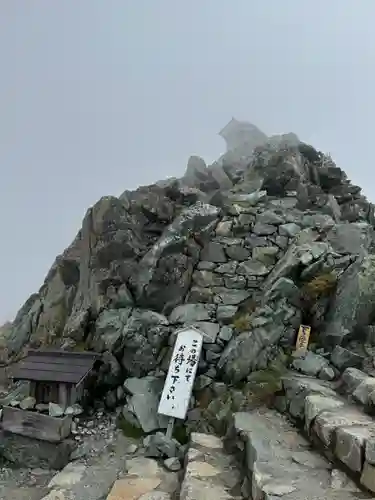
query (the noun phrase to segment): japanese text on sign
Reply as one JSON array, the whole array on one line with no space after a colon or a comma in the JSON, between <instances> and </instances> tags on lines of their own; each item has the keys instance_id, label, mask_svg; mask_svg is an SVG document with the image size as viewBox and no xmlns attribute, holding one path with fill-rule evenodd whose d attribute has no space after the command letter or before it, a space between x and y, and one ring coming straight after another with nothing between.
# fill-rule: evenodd
<instances>
[{"instance_id":1,"label":"japanese text on sign","mask_svg":"<svg viewBox=\"0 0 375 500\"><path fill-rule=\"evenodd\" d=\"M186 328L178 333L169 368L159 405L158 413L172 417L181 419L185 418L188 408L192 390L200 357L203 340L202 334L196 328Z\"/></svg>"},{"instance_id":2,"label":"japanese text on sign","mask_svg":"<svg viewBox=\"0 0 375 500\"><path fill-rule=\"evenodd\" d=\"M299 351L306 351L308 347L310 334L311 332L311 327L309 326L304 325L300 325L296 343L296 350Z\"/></svg>"}]
</instances>

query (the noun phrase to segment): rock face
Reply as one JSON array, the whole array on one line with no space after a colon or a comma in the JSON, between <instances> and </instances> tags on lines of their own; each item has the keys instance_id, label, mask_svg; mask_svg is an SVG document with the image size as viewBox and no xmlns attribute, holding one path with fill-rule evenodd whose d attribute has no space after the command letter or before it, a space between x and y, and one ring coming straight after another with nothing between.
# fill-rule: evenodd
<instances>
[{"instance_id":1,"label":"rock face","mask_svg":"<svg viewBox=\"0 0 375 500\"><path fill-rule=\"evenodd\" d=\"M236 150L210 167L199 157L191 157L184 176L123 193L120 197L104 197L88 210L81 229L72 243L54 262L40 290L27 300L1 339L2 349L12 358L26 346L55 345L66 348L91 349L102 353L105 364L99 371L99 384L108 392L107 403L113 407L125 401L126 414L132 423L148 432L163 427L126 386L128 380L136 381L154 408L154 390L148 385L152 376L152 387L159 387L167 371L173 346L175 329L192 324L204 333L204 347L198 370L196 397L215 386L217 378L232 384L248 379L254 371L264 370L294 346L299 324L311 324L313 345L331 349L332 345L341 345L343 351L336 351L331 365L317 354L295 364L300 373L314 374L325 380L335 378L336 370L350 363L359 366L362 357L345 359L346 344L370 336L375 309L374 211L372 206L329 157L300 142L294 134L265 138L245 155Z\"/></svg>"}]
</instances>

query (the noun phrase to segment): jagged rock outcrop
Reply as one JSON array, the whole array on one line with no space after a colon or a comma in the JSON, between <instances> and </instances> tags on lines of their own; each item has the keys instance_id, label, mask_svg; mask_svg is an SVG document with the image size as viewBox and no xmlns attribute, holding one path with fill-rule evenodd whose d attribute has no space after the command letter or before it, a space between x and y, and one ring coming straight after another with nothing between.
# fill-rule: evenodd
<instances>
[{"instance_id":1,"label":"jagged rock outcrop","mask_svg":"<svg viewBox=\"0 0 375 500\"><path fill-rule=\"evenodd\" d=\"M200 398L202 391L216 391L218 380L231 384L245 380L255 371L265 369L292 349L300 322L311 324L313 344L329 348L367 337L375 316L374 289L374 208L330 158L303 143L293 134L269 138L245 158L235 154L231 165L222 161L208 167L200 157L191 157L185 176L123 193L120 197L104 197L88 210L81 229L73 242L55 261L40 290L26 301L5 337L9 356L15 355L26 345L62 345L66 348L88 348L103 353L106 365L99 375L100 383L111 393L112 403L126 399L122 386L125 378L164 377L168 367L176 329L184 325L195 325L205 334L204 347L196 384L196 398ZM309 362L328 378L336 373L319 360L310 358ZM128 398L125 415L137 413Z\"/></svg>"},{"instance_id":2,"label":"jagged rock outcrop","mask_svg":"<svg viewBox=\"0 0 375 500\"><path fill-rule=\"evenodd\" d=\"M0 342L1 342L3 338L5 343L5 339L9 334L12 327L12 323L11 322L7 322L0 326Z\"/></svg>"}]
</instances>

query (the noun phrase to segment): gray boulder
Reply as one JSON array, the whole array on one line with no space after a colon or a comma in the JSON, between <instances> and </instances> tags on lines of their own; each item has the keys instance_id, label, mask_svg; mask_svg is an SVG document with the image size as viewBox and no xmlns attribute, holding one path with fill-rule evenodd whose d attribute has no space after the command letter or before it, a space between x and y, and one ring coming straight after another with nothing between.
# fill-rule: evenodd
<instances>
[{"instance_id":1,"label":"gray boulder","mask_svg":"<svg viewBox=\"0 0 375 500\"><path fill-rule=\"evenodd\" d=\"M216 207L202 203L198 203L184 210L165 231L162 236L140 261L136 275L132 279L132 285L135 292L137 303L143 307L154 309L161 312L169 312L175 307L182 302L189 288L194 267L198 260L200 250L196 242L197 238L202 242L207 238L216 226L220 210Z\"/></svg>"},{"instance_id":2,"label":"gray boulder","mask_svg":"<svg viewBox=\"0 0 375 500\"><path fill-rule=\"evenodd\" d=\"M333 374L332 378L334 378L334 371L329 372L327 369L329 368L329 362L323 357L319 355L309 351L303 356L301 356L293 360L292 367L296 370L308 376L312 376L325 379L329 376L330 373ZM322 377L320 377L320 373L322 373Z\"/></svg>"},{"instance_id":3,"label":"gray boulder","mask_svg":"<svg viewBox=\"0 0 375 500\"><path fill-rule=\"evenodd\" d=\"M293 306L298 290L292 281L282 278L270 289L266 290L259 305L248 318L249 331L244 331L233 337L226 346L218 363L218 368L226 381L233 383L241 381L257 368L258 360L267 356L267 348L279 342L287 334L289 328L300 323L300 311ZM265 351L265 356L260 356Z\"/></svg>"},{"instance_id":4,"label":"gray boulder","mask_svg":"<svg viewBox=\"0 0 375 500\"><path fill-rule=\"evenodd\" d=\"M172 324L177 323L184 323L189 324L193 323L197 321L209 321L215 317L216 306L212 304L183 304L176 307L171 313L169 319Z\"/></svg>"},{"instance_id":5,"label":"gray boulder","mask_svg":"<svg viewBox=\"0 0 375 500\"><path fill-rule=\"evenodd\" d=\"M284 255L273 268L267 278L264 287L266 289L272 286L278 279L283 277L288 278L293 275L296 271L302 267L306 267L321 257L329 251L329 245L324 242L315 241L319 239L319 234L315 231L311 229L305 229L300 232L289 247Z\"/></svg>"},{"instance_id":6,"label":"gray boulder","mask_svg":"<svg viewBox=\"0 0 375 500\"><path fill-rule=\"evenodd\" d=\"M335 366L338 370L343 371L348 368L361 368L363 363L364 359L363 357L341 346L336 346L333 351L330 358L331 363Z\"/></svg>"},{"instance_id":7,"label":"gray boulder","mask_svg":"<svg viewBox=\"0 0 375 500\"><path fill-rule=\"evenodd\" d=\"M164 434L160 432L156 432L155 434L147 436L144 440L143 444L145 448L145 456L153 458L162 458L166 459L171 458L178 457L181 455L180 444L174 438L169 438Z\"/></svg>"},{"instance_id":8,"label":"gray boulder","mask_svg":"<svg viewBox=\"0 0 375 500\"><path fill-rule=\"evenodd\" d=\"M157 413L160 398L163 387L163 380L152 376L148 376L143 378L131 378L126 380L123 387L128 395L126 404L123 409L123 417L133 425L136 424L146 433L161 429L166 429L168 422L167 418Z\"/></svg>"},{"instance_id":9,"label":"gray boulder","mask_svg":"<svg viewBox=\"0 0 375 500\"><path fill-rule=\"evenodd\" d=\"M156 368L160 351L163 345L167 342L170 331L168 319L157 312L137 309L130 311L127 309L120 309L118 310L110 310L102 312L97 321L95 330L95 334L92 344L96 350L107 351L115 355L116 358L121 361L122 368L131 376L140 377L147 374L150 371Z\"/></svg>"},{"instance_id":10,"label":"gray boulder","mask_svg":"<svg viewBox=\"0 0 375 500\"><path fill-rule=\"evenodd\" d=\"M42 303L39 294L32 294L18 313L14 321L4 334L2 339L9 356L19 353L24 345L29 342L32 336L36 333L38 326L38 322L42 309Z\"/></svg>"},{"instance_id":11,"label":"gray boulder","mask_svg":"<svg viewBox=\"0 0 375 500\"><path fill-rule=\"evenodd\" d=\"M370 323L375 311L375 255L370 254L360 258L345 271L339 280L335 294L331 302L326 318L323 335L323 339L327 345L340 345L345 338L349 338L354 335Z\"/></svg>"}]
</instances>

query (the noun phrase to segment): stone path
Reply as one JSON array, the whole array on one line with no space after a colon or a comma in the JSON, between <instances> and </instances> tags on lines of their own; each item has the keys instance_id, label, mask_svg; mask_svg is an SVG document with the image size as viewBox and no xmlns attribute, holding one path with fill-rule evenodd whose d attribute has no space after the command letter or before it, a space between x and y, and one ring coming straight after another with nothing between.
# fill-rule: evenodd
<instances>
[{"instance_id":1,"label":"stone path","mask_svg":"<svg viewBox=\"0 0 375 500\"><path fill-rule=\"evenodd\" d=\"M233 457L224 452L222 440L214 436L205 434L192 433L191 437L190 446L186 457L185 476L181 487L180 500L232 500L236 498L241 499L242 497L240 493L241 479L240 475Z\"/></svg>"},{"instance_id":2,"label":"stone path","mask_svg":"<svg viewBox=\"0 0 375 500\"><path fill-rule=\"evenodd\" d=\"M0 466L0 500L244 500L275 500L281 497L285 500L342 500L375 499L364 487L375 492L375 422L365 411L365 402L362 408L350 404L345 397L338 395L331 383L291 373L282 378L283 392L276 397L276 405L292 419L304 425L306 434L314 444L305 439L287 417L274 410L264 408L233 414L233 424L224 440L209 434L192 433L186 451L183 469L177 458L160 461L145 457L145 448L138 442L125 437L112 423L107 423L105 433L96 433L86 425L86 435L76 434L80 445L75 454L75 459L57 474L41 469L11 469ZM363 401L367 402L375 385L356 369L345 373L343 386L347 392L354 393ZM356 484L342 471L349 468L358 480ZM321 447L322 455L315 451L316 443Z\"/></svg>"},{"instance_id":3,"label":"stone path","mask_svg":"<svg viewBox=\"0 0 375 500\"><path fill-rule=\"evenodd\" d=\"M48 484L54 475L53 471L38 469L15 469L0 465L0 500L39 500L49 492Z\"/></svg>"},{"instance_id":4,"label":"stone path","mask_svg":"<svg viewBox=\"0 0 375 500\"><path fill-rule=\"evenodd\" d=\"M245 479L242 490L244 497L254 500L270 500L280 497L284 500L349 500L374 498L369 494L364 493L343 473L337 469L327 460L311 449L310 445L284 417L273 410L263 409L248 413L235 413L231 437L237 436L237 450L242 453L245 464Z\"/></svg>"},{"instance_id":5,"label":"stone path","mask_svg":"<svg viewBox=\"0 0 375 500\"><path fill-rule=\"evenodd\" d=\"M325 455L337 461L350 470L358 482L365 488L375 493L375 422L372 417L365 413L366 406L375 387L375 379L354 368L348 368L344 373L342 379L342 388L344 393L351 394L353 399L358 403L362 403L362 407L349 401L347 397L338 395L332 386L308 377L301 376L292 373L282 378L284 394L277 402L292 418L304 426L305 430L311 441L321 449Z\"/></svg>"},{"instance_id":6,"label":"stone path","mask_svg":"<svg viewBox=\"0 0 375 500\"><path fill-rule=\"evenodd\" d=\"M127 473L122 479L118 479L114 484L106 500L171 500L178 493L179 487L179 478L177 473L164 470L154 459L142 457L132 459L128 462Z\"/></svg>"},{"instance_id":7,"label":"stone path","mask_svg":"<svg viewBox=\"0 0 375 500\"><path fill-rule=\"evenodd\" d=\"M48 494L41 499L46 500L105 500L114 483L126 474L127 466L133 460L138 460L133 455L133 449L129 449L129 440L118 433L112 443L100 451L98 455L89 455L88 458L84 457L70 463L61 471L52 478L48 485L50 490Z\"/></svg>"},{"instance_id":8,"label":"stone path","mask_svg":"<svg viewBox=\"0 0 375 500\"><path fill-rule=\"evenodd\" d=\"M128 438L118 434L112 444L103 449L96 455L90 455L70 463L61 471L56 474L46 470L20 470L9 471L4 481L5 487L0 486L0 500L178 500L241 500L241 477L234 458L224 451L223 440L211 435L192 433L185 460L184 468L176 472L169 470L160 462L143 456L144 450L129 442ZM165 460L164 464L173 468L172 460ZM179 462L175 468L180 469Z\"/></svg>"},{"instance_id":9,"label":"stone path","mask_svg":"<svg viewBox=\"0 0 375 500\"><path fill-rule=\"evenodd\" d=\"M77 460L69 463L62 471L58 472L45 469L19 469L6 466L0 467L0 500L105 500L114 482L120 477L126 473L126 463L135 458L134 454L137 450L137 446L119 432L116 432L112 439L93 439L98 436L88 436L76 452Z\"/></svg>"}]
</instances>

